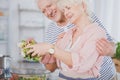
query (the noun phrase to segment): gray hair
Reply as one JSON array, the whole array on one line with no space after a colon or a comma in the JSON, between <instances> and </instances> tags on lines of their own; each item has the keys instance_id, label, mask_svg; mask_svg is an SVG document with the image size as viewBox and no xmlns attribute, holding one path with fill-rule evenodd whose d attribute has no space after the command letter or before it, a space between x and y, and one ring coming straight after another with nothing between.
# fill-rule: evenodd
<instances>
[{"instance_id":1,"label":"gray hair","mask_svg":"<svg viewBox=\"0 0 120 80\"><path fill-rule=\"evenodd\" d=\"M92 14L92 10L89 3L89 0L57 0L57 6L61 9L62 9L67 5L75 5L79 4L79 5L83 3L87 6L86 13L90 16Z\"/></svg>"}]
</instances>

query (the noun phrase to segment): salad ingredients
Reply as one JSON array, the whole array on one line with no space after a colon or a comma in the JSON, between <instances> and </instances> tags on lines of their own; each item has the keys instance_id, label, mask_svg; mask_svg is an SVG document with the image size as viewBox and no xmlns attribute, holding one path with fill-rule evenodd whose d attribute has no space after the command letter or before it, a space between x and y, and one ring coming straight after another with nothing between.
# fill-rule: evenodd
<instances>
[{"instance_id":1,"label":"salad ingredients","mask_svg":"<svg viewBox=\"0 0 120 80\"><path fill-rule=\"evenodd\" d=\"M46 80L46 76L44 75L42 76L31 76L29 77L25 76L27 77L23 76L19 77L19 79L17 80Z\"/></svg>"},{"instance_id":2,"label":"salad ingredients","mask_svg":"<svg viewBox=\"0 0 120 80\"><path fill-rule=\"evenodd\" d=\"M29 54L26 53L31 49L29 48L25 48L29 45L33 45L37 43L34 39L32 39L28 41L26 40L22 40L18 45L21 51L21 54L26 60L31 61L38 62L41 58L42 57L34 56L30 55L33 53Z\"/></svg>"}]
</instances>

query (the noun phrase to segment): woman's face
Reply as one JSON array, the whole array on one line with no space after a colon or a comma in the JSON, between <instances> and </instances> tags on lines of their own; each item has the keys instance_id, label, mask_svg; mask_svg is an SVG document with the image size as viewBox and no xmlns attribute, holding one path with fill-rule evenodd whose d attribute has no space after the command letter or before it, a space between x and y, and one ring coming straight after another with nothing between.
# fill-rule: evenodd
<instances>
[{"instance_id":1,"label":"woman's face","mask_svg":"<svg viewBox=\"0 0 120 80\"><path fill-rule=\"evenodd\" d=\"M64 14L67 19L69 22L74 24L75 23L79 20L77 19L80 19L84 12L84 9L81 3L81 5L79 4L75 4L77 5L65 5L65 7L63 9Z\"/></svg>"}]
</instances>

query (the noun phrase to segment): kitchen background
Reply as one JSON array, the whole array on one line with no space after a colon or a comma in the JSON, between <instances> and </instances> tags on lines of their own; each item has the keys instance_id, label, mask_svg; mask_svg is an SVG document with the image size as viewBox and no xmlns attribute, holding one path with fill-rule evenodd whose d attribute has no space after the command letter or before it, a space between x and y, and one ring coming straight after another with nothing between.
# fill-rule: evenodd
<instances>
[{"instance_id":1,"label":"kitchen background","mask_svg":"<svg viewBox=\"0 0 120 80\"><path fill-rule=\"evenodd\" d=\"M16 54L19 54L19 50L17 46L17 43L21 40L33 37L36 41L41 42L45 41L44 40L44 33L46 29L48 24L49 24L50 20L49 20L41 13L36 4L35 0L0 0L0 54L8 54L12 56L13 58L18 59L19 59L19 55ZM120 4L120 0L90 0L90 2L92 6L92 8L95 13L104 25L105 27L113 38L116 40L114 41L120 41L120 32L119 34L120 26Z\"/></svg>"},{"instance_id":2,"label":"kitchen background","mask_svg":"<svg viewBox=\"0 0 120 80\"><path fill-rule=\"evenodd\" d=\"M20 52L18 46L17 48L17 43L22 40L29 38L33 38L38 42L42 42L44 41L45 33L44 35L46 28L47 28L50 21L41 13L37 6L35 2L35 0L0 0L0 55L3 54L9 55L15 60L19 60L20 58ZM119 34L120 26L120 4L120 0L90 0L90 2L92 6L93 10L98 17L104 25L105 27L113 38L114 38L115 41L120 41L120 32Z\"/></svg>"}]
</instances>

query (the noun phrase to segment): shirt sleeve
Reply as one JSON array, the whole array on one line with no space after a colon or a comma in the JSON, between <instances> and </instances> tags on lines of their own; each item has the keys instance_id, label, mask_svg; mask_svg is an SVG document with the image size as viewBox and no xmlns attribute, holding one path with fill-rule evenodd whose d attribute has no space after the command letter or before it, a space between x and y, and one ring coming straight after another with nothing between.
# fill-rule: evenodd
<instances>
[{"instance_id":1,"label":"shirt sleeve","mask_svg":"<svg viewBox=\"0 0 120 80\"><path fill-rule=\"evenodd\" d=\"M95 49L95 42L94 41L90 41L86 42L87 43L83 46L82 50L81 48L79 52L72 52L71 55L72 55L73 67L72 66L73 70L79 71L77 72L83 73L88 71L92 69L90 68L93 68L94 64L98 61L96 60L99 59L99 55Z\"/></svg>"},{"instance_id":2,"label":"shirt sleeve","mask_svg":"<svg viewBox=\"0 0 120 80\"><path fill-rule=\"evenodd\" d=\"M56 42L58 35L64 31L63 29L59 27L53 22L52 22L47 29L45 33L45 42L47 42L52 44Z\"/></svg>"},{"instance_id":3,"label":"shirt sleeve","mask_svg":"<svg viewBox=\"0 0 120 80\"><path fill-rule=\"evenodd\" d=\"M91 14L92 22L94 22L98 23L99 27L100 27L105 30L106 36L107 36L107 40L112 41L113 41L113 39L110 34L109 34L107 30L101 21L95 14L95 13L92 12Z\"/></svg>"},{"instance_id":4,"label":"shirt sleeve","mask_svg":"<svg viewBox=\"0 0 120 80\"><path fill-rule=\"evenodd\" d=\"M57 26L53 23L50 23L48 26L48 27L45 32L45 42L51 43L51 44L55 42L57 38L56 31L55 33L56 27Z\"/></svg>"}]
</instances>

